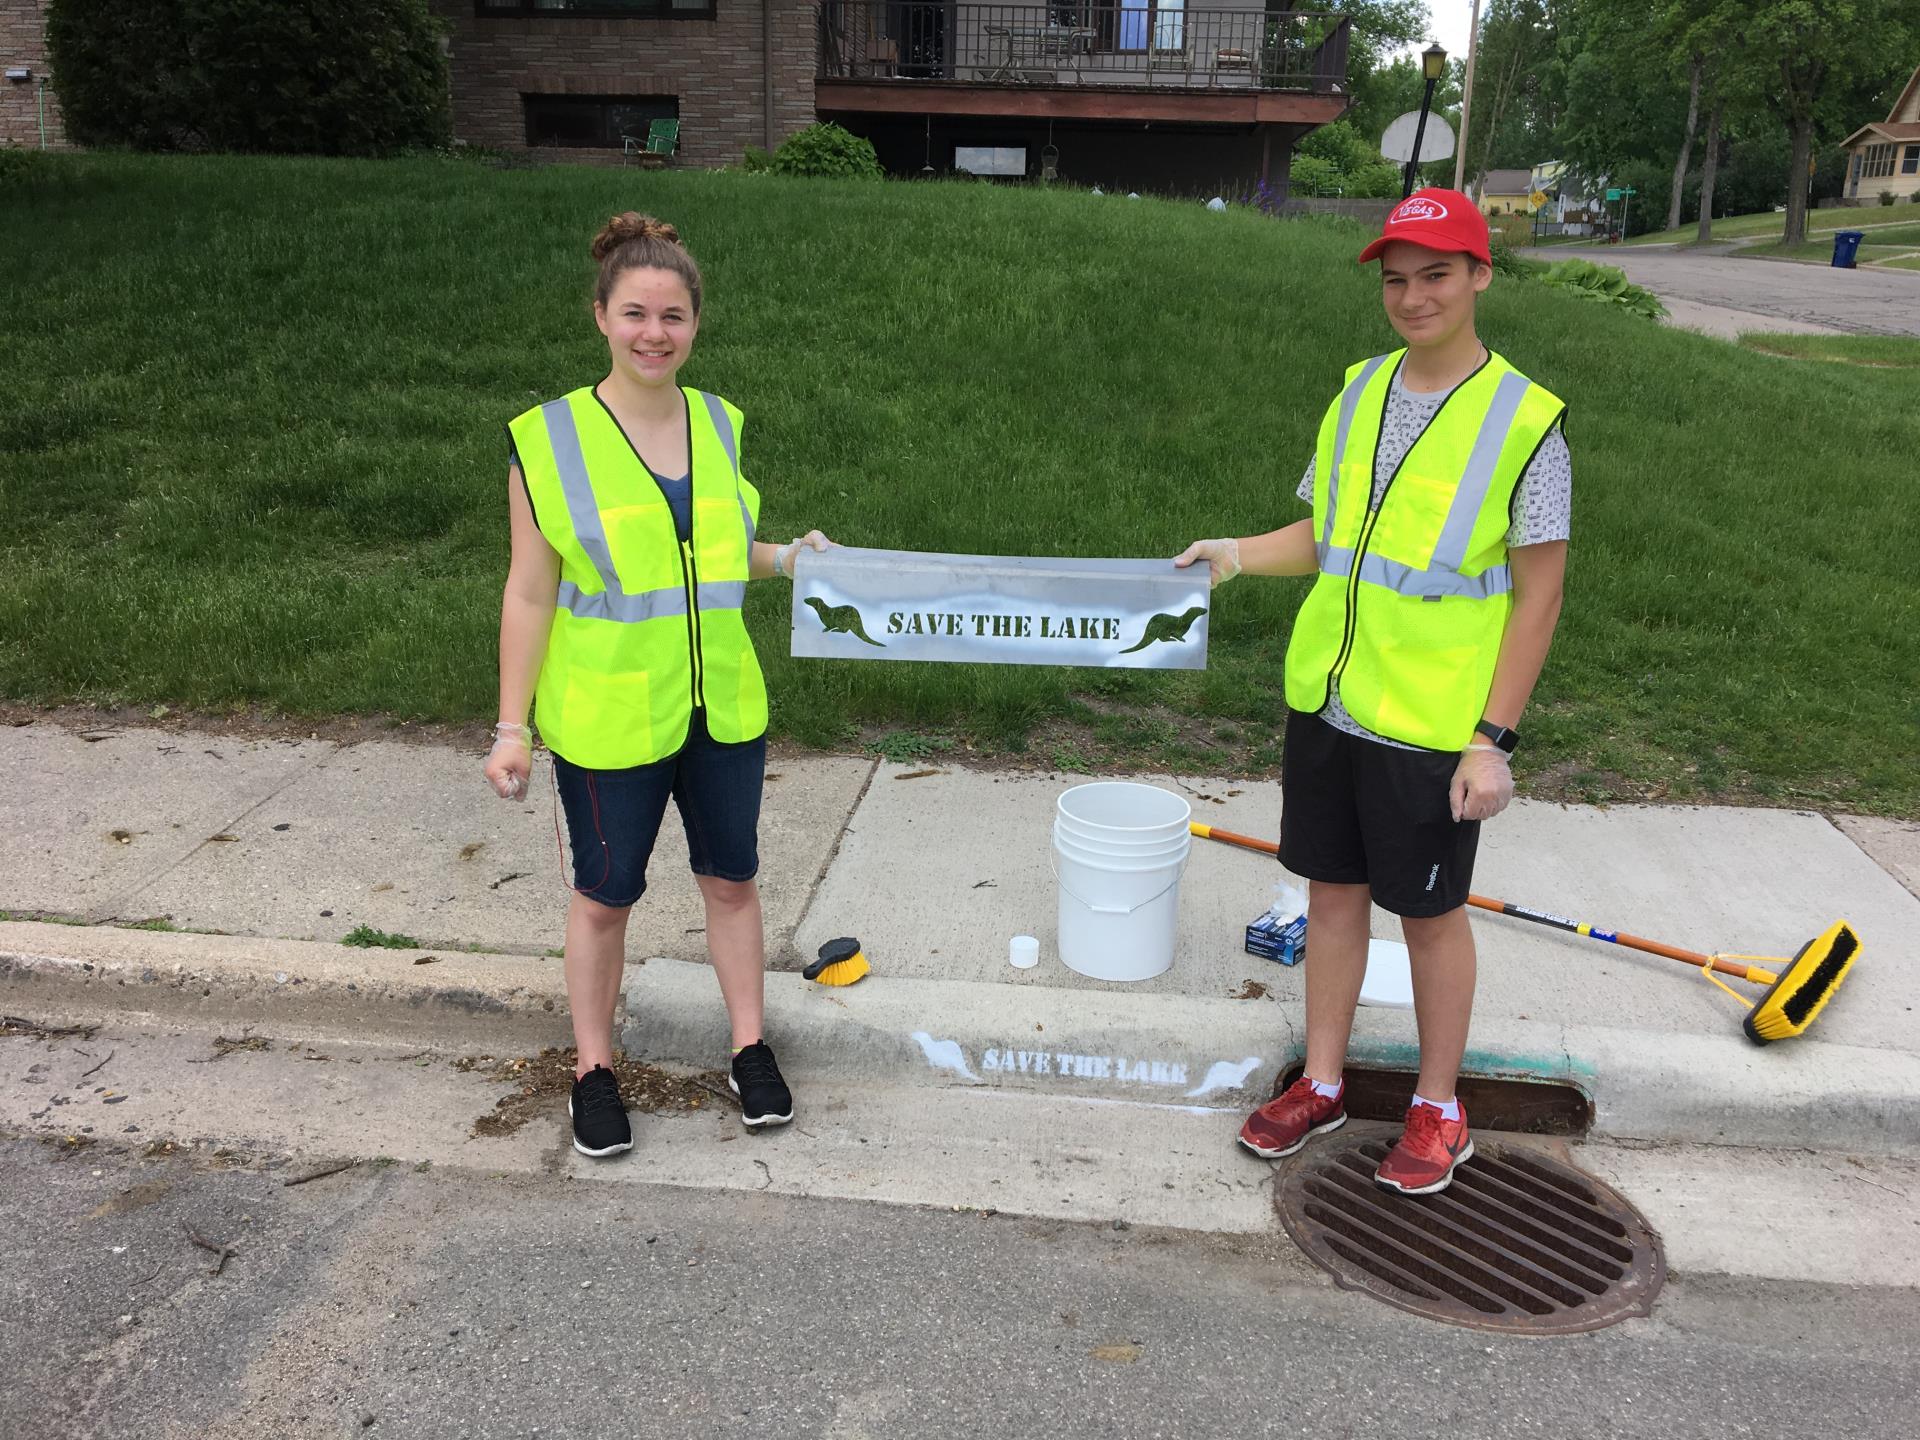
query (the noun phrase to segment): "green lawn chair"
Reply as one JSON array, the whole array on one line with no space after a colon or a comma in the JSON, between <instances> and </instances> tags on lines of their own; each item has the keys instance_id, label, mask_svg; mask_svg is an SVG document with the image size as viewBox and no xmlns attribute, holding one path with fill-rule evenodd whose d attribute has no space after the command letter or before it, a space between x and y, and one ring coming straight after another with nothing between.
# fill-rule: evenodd
<instances>
[{"instance_id":1,"label":"green lawn chair","mask_svg":"<svg viewBox=\"0 0 1920 1440\"><path fill-rule=\"evenodd\" d=\"M643 164L663 165L677 150L679 123L677 117L651 120L646 136L622 135L624 157L630 159L636 155L641 156Z\"/></svg>"}]
</instances>

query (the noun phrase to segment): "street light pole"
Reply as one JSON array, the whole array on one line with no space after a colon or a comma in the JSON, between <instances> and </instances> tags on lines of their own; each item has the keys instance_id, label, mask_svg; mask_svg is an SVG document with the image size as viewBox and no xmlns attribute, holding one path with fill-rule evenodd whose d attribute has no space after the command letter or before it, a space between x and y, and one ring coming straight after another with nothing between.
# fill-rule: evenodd
<instances>
[{"instance_id":1,"label":"street light pole","mask_svg":"<svg viewBox=\"0 0 1920 1440\"><path fill-rule=\"evenodd\" d=\"M1466 154L1471 97L1474 81L1480 0L1473 0L1469 47L1464 77L1461 120L1456 152L1456 162L1453 187L1457 192L1464 189Z\"/></svg>"},{"instance_id":2,"label":"street light pole","mask_svg":"<svg viewBox=\"0 0 1920 1440\"><path fill-rule=\"evenodd\" d=\"M1429 45L1422 55L1423 72L1425 77L1425 87L1410 158L1407 162L1403 177L1403 199L1412 194L1420 160L1427 120L1436 84L1445 72L1446 52L1437 42Z\"/></svg>"}]
</instances>

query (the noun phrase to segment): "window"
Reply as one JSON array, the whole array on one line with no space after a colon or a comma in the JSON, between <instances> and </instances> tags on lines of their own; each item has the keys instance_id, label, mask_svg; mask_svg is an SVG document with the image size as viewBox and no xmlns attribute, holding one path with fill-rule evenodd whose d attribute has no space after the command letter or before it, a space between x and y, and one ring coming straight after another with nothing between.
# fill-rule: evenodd
<instances>
[{"instance_id":1,"label":"window","mask_svg":"<svg viewBox=\"0 0 1920 1440\"><path fill-rule=\"evenodd\" d=\"M654 18L710 20L715 18L717 0L475 0L475 12L479 17L528 16L544 18Z\"/></svg>"},{"instance_id":2,"label":"window","mask_svg":"<svg viewBox=\"0 0 1920 1440\"><path fill-rule=\"evenodd\" d=\"M1893 175L1895 146L1889 143L1869 145L1866 150L1863 176L1867 179L1883 178Z\"/></svg>"},{"instance_id":3,"label":"window","mask_svg":"<svg viewBox=\"0 0 1920 1440\"><path fill-rule=\"evenodd\" d=\"M1025 147L962 146L955 147L954 168L959 171L979 176L1024 177L1027 172L1027 152Z\"/></svg>"},{"instance_id":4,"label":"window","mask_svg":"<svg viewBox=\"0 0 1920 1440\"><path fill-rule=\"evenodd\" d=\"M1902 158L1900 170L1902 175L1909 175L1920 174L1920 144L1910 144L1905 147Z\"/></svg>"},{"instance_id":5,"label":"window","mask_svg":"<svg viewBox=\"0 0 1920 1440\"><path fill-rule=\"evenodd\" d=\"M651 120L679 118L677 96L582 97L578 96L523 95L527 143L530 147L623 148L623 136L645 137Z\"/></svg>"}]
</instances>

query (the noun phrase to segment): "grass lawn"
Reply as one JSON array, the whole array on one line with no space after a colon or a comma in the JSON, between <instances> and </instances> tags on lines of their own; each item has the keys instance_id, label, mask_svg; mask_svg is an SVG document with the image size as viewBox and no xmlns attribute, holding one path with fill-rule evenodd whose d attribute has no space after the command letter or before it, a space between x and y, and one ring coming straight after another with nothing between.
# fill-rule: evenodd
<instances>
[{"instance_id":1,"label":"grass lawn","mask_svg":"<svg viewBox=\"0 0 1920 1440\"><path fill-rule=\"evenodd\" d=\"M1754 350L1781 357L1818 360L1881 368L1920 368L1920 339L1882 336L1833 336L1748 332L1739 336L1739 343Z\"/></svg>"},{"instance_id":2,"label":"grass lawn","mask_svg":"<svg viewBox=\"0 0 1920 1440\"><path fill-rule=\"evenodd\" d=\"M1916 212L1910 204L1889 206L1875 205L1811 210L1808 216L1809 234L1845 228L1911 223ZM1712 224L1712 238L1716 241L1784 234L1784 212L1767 211L1717 219ZM1652 232L1631 237L1627 244L1691 243L1697 235L1697 224L1690 223L1675 230Z\"/></svg>"},{"instance_id":3,"label":"grass lawn","mask_svg":"<svg viewBox=\"0 0 1920 1440\"><path fill-rule=\"evenodd\" d=\"M1262 531L1303 514L1292 493L1344 364L1393 343L1351 221L1274 222L1246 212L965 184L838 184L739 175L562 168L500 172L454 161L347 162L89 157L70 183L8 197L0 296L0 695L17 700L359 713L464 723L492 719L494 633L506 553L503 423L518 410L601 375L606 352L586 313L589 235L615 209L647 208L678 223L708 272L708 313L688 379L745 407L745 464L765 493L762 534L784 537L816 524L844 543L1005 554L1170 555L1192 537ZM1920 375L1795 365L1502 278L1483 301L1482 334L1569 402L1578 484L1575 546L1562 631L1527 722L1520 773L1537 791L1588 798L1733 798L1920 816L1920 632L1905 457L1920 452ZM754 585L748 614L774 693L776 734L816 746L1027 753L1062 768L1117 764L1258 772L1276 763L1282 650L1304 583L1241 578L1219 596L1209 671L1159 674L1022 667L795 662L786 656L786 587Z\"/></svg>"},{"instance_id":4,"label":"grass lawn","mask_svg":"<svg viewBox=\"0 0 1920 1440\"><path fill-rule=\"evenodd\" d=\"M1732 253L1742 258L1831 262L1833 243L1830 237L1808 240L1799 246L1776 245L1744 247ZM1920 248L1920 243L1891 244L1863 242L1857 247L1856 260L1860 263L1881 263L1915 254Z\"/></svg>"}]
</instances>

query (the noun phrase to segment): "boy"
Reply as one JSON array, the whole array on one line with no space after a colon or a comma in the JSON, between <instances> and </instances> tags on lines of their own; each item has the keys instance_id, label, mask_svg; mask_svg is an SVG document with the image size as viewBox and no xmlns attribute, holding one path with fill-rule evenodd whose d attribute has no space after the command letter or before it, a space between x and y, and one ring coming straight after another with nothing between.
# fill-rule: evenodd
<instances>
[{"instance_id":1,"label":"boy","mask_svg":"<svg viewBox=\"0 0 1920 1440\"><path fill-rule=\"evenodd\" d=\"M1239 573L1318 576L1295 621L1286 656L1281 863L1310 882L1306 1065L1302 1079L1246 1120L1239 1143L1265 1159L1289 1154L1344 1123L1343 1063L1368 952L1370 902L1400 916L1411 956L1421 1071L1404 1132L1375 1175L1381 1186L1411 1195L1441 1191L1472 1152L1470 1128L1453 1090L1468 1035L1476 959L1465 910L1480 822L1499 814L1513 797L1508 757L1558 619L1570 516L1570 464L1561 429L1565 405L1481 344L1474 326L1475 299L1492 281L1488 225L1469 196L1428 188L1397 205L1359 262L1380 261L1384 310L1406 348L1356 364L1322 420L1315 457L1298 490L1313 516L1262 536L1195 542L1175 564L1208 560L1215 585Z\"/></svg>"}]
</instances>

